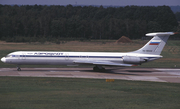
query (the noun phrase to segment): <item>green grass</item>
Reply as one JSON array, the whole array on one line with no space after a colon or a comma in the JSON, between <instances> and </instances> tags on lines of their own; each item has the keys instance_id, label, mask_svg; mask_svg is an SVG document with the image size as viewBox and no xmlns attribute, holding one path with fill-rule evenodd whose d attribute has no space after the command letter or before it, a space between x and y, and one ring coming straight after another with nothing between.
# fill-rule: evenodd
<instances>
[{"instance_id":1,"label":"green grass","mask_svg":"<svg viewBox=\"0 0 180 109\"><path fill-rule=\"evenodd\" d=\"M131 109L180 109L180 84L172 83L167 83L145 82L131 81L115 80L115 82L107 82L103 79L99 80L95 79L79 79L57 78L41 78L23 77L25 78L19 77L0 77L0 108L3 109Z\"/></svg>"}]
</instances>

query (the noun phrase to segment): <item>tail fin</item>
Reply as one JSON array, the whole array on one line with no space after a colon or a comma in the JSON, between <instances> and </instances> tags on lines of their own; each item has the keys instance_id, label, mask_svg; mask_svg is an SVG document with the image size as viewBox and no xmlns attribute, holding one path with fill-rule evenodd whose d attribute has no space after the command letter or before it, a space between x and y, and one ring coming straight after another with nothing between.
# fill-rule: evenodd
<instances>
[{"instance_id":1,"label":"tail fin","mask_svg":"<svg viewBox=\"0 0 180 109\"><path fill-rule=\"evenodd\" d=\"M160 32L156 33L149 33L145 35L148 36L154 36L148 43L138 50L136 51L131 52L133 53L148 54L160 55L170 35L174 35L176 33L170 32Z\"/></svg>"}]
</instances>

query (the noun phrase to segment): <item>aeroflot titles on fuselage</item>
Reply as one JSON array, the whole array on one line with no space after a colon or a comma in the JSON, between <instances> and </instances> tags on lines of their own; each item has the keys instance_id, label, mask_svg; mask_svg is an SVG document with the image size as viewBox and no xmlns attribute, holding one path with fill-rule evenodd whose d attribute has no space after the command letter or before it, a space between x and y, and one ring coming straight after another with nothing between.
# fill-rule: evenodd
<instances>
[{"instance_id":1,"label":"aeroflot titles on fuselage","mask_svg":"<svg viewBox=\"0 0 180 109\"><path fill-rule=\"evenodd\" d=\"M36 52L38 53L34 53L34 55L42 55L55 56L59 56L64 54L62 53L50 53L40 52Z\"/></svg>"}]
</instances>

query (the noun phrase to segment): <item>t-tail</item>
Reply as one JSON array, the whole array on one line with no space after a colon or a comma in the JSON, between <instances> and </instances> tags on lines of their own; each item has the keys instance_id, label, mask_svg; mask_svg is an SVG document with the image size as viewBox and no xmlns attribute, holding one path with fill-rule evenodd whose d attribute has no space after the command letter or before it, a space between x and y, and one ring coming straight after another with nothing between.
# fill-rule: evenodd
<instances>
[{"instance_id":1,"label":"t-tail","mask_svg":"<svg viewBox=\"0 0 180 109\"><path fill-rule=\"evenodd\" d=\"M171 32L158 32L156 33L149 33L145 35L148 36L154 36L150 41L141 48L138 50L131 52L132 53L146 54L159 55L160 55L170 35L173 35L177 33Z\"/></svg>"}]
</instances>

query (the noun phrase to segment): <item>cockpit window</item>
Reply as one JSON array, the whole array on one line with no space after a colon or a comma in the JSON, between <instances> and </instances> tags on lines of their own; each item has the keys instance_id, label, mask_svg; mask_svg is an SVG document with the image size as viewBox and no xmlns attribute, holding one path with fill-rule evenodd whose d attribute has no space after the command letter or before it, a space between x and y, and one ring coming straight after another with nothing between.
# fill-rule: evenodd
<instances>
[{"instance_id":1,"label":"cockpit window","mask_svg":"<svg viewBox=\"0 0 180 109\"><path fill-rule=\"evenodd\" d=\"M11 55L7 55L6 58L11 57L13 56Z\"/></svg>"}]
</instances>

